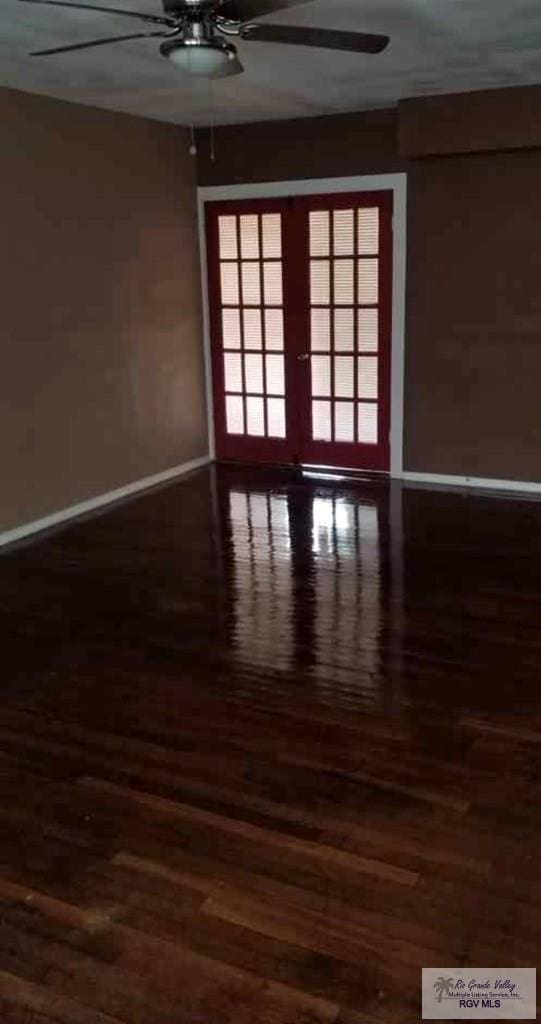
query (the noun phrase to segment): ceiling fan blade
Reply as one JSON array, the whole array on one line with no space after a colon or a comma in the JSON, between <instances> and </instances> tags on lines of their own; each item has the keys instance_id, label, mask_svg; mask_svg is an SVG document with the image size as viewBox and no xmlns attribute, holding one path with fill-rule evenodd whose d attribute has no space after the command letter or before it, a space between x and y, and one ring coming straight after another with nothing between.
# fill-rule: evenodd
<instances>
[{"instance_id":1,"label":"ceiling fan blade","mask_svg":"<svg viewBox=\"0 0 541 1024\"><path fill-rule=\"evenodd\" d=\"M131 11L82 3L69 3L64 0L18 0L21 2L62 7L76 9L97 11L110 14L124 16L137 19L148 23L157 24L162 24L166 26L173 27L175 23L173 18L147 14Z\"/></svg>"},{"instance_id":2,"label":"ceiling fan blade","mask_svg":"<svg viewBox=\"0 0 541 1024\"><path fill-rule=\"evenodd\" d=\"M286 25L272 25L263 23L245 25L241 30L240 37L247 40L316 47L361 53L374 54L382 52L388 45L390 41L388 36L305 27L298 27Z\"/></svg>"},{"instance_id":3,"label":"ceiling fan blade","mask_svg":"<svg viewBox=\"0 0 541 1024\"><path fill-rule=\"evenodd\" d=\"M28 56L42 56L90 48L117 42L136 39L167 36L167 33L161 32L154 32L150 33L141 33L105 38L82 43L31 52Z\"/></svg>"},{"instance_id":4,"label":"ceiling fan blade","mask_svg":"<svg viewBox=\"0 0 541 1024\"><path fill-rule=\"evenodd\" d=\"M215 13L230 20L244 23L275 12L305 3L313 3L315 0L224 0Z\"/></svg>"}]
</instances>

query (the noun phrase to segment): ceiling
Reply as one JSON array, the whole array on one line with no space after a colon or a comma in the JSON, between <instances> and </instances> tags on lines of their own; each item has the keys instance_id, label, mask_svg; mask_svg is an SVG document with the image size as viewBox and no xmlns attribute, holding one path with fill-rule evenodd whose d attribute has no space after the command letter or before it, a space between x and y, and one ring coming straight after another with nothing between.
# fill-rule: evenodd
<instances>
[{"instance_id":1,"label":"ceiling","mask_svg":"<svg viewBox=\"0 0 541 1024\"><path fill-rule=\"evenodd\" d=\"M132 30L126 19L93 12L36 6L16 0L0 0L0 85L173 123L218 124L299 117L395 105L403 97L541 83L541 3L537 0L315 0L266 19L275 22L390 34L392 46L378 57L264 43L241 42L238 46L246 74L212 83L192 81L159 54L159 40L138 40L68 54L37 58L26 56L31 49L73 43ZM113 6L161 14L160 0L110 0ZM106 6L109 0L94 0Z\"/></svg>"}]
</instances>

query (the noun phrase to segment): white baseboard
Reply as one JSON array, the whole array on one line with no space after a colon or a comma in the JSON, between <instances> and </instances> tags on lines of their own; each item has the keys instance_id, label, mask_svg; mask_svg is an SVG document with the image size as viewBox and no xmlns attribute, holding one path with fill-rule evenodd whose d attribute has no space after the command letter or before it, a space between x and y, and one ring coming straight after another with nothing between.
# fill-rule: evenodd
<instances>
[{"instance_id":1,"label":"white baseboard","mask_svg":"<svg viewBox=\"0 0 541 1024\"><path fill-rule=\"evenodd\" d=\"M541 482L520 481L473 477L422 473L404 471L401 477L406 483L410 482L415 484L466 489L479 489L483 490L529 494L541 494Z\"/></svg>"},{"instance_id":2,"label":"white baseboard","mask_svg":"<svg viewBox=\"0 0 541 1024\"><path fill-rule=\"evenodd\" d=\"M0 534L0 548L74 519L185 475L193 471L208 465L214 461L211 455L207 455L127 485L51 514L41 519L30 522ZM504 480L498 479L423 473L405 471L394 478L406 483L447 488L471 489L520 494L541 494L541 482Z\"/></svg>"},{"instance_id":3,"label":"white baseboard","mask_svg":"<svg viewBox=\"0 0 541 1024\"><path fill-rule=\"evenodd\" d=\"M135 482L51 514L41 519L27 523L0 534L0 547L16 542L32 535L77 518L85 514L112 504L136 494L175 479L209 464L213 461L210 456L204 456Z\"/></svg>"}]
</instances>

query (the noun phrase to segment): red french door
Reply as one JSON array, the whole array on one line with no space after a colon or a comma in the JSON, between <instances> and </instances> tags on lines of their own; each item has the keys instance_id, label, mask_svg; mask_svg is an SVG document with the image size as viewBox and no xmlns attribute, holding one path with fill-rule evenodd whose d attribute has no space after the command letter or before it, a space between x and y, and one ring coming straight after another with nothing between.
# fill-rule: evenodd
<instances>
[{"instance_id":1,"label":"red french door","mask_svg":"<svg viewBox=\"0 0 541 1024\"><path fill-rule=\"evenodd\" d=\"M281 200L214 203L207 206L207 232L217 457L224 459L389 470L391 301L392 279L392 192L312 196Z\"/></svg>"}]
</instances>

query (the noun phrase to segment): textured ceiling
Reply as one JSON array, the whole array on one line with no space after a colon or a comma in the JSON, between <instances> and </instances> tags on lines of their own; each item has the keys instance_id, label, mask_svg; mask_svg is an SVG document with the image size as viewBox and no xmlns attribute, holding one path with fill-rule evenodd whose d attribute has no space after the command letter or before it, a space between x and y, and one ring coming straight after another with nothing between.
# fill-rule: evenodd
<instances>
[{"instance_id":1,"label":"textured ceiling","mask_svg":"<svg viewBox=\"0 0 541 1024\"><path fill-rule=\"evenodd\" d=\"M238 48L247 73L242 76L212 83L194 82L159 55L159 40L138 40L65 55L31 58L26 55L33 48L58 45L129 32L133 22L99 13L34 6L14 0L0 0L0 85L156 119L183 124L229 123L298 117L395 105L400 98L429 94L541 83L541 0L316 0L267 19L276 22L388 33L392 39L391 47L380 56L365 56L272 44L241 42ZM160 0L111 0L116 7L161 13Z\"/></svg>"}]
</instances>

